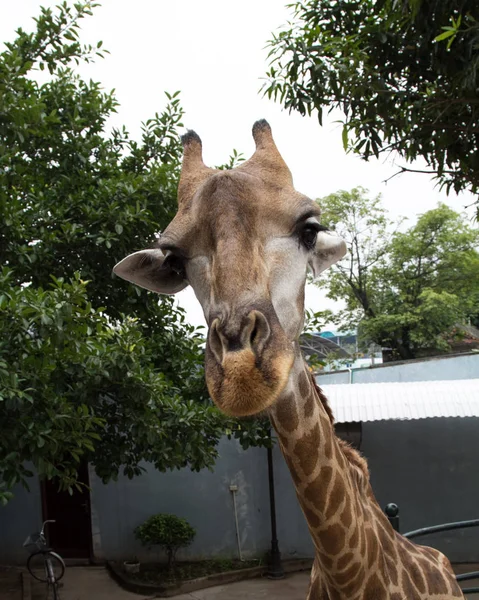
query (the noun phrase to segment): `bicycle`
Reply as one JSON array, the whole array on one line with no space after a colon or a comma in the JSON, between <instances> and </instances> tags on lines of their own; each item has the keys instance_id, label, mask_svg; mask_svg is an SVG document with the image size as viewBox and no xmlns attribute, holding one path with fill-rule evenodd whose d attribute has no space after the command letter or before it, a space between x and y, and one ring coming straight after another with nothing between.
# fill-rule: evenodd
<instances>
[{"instance_id":1,"label":"bicycle","mask_svg":"<svg viewBox=\"0 0 479 600\"><path fill-rule=\"evenodd\" d=\"M28 571L33 578L43 583L47 583L47 597L48 599L50 587L53 592L53 600L60 600L58 589L58 584L65 572L65 564L61 556L48 547L47 540L45 534L45 526L49 523L55 523L55 520L48 520L43 523L41 531L32 534L27 537L23 545L25 548L32 549L26 565Z\"/></svg>"}]
</instances>

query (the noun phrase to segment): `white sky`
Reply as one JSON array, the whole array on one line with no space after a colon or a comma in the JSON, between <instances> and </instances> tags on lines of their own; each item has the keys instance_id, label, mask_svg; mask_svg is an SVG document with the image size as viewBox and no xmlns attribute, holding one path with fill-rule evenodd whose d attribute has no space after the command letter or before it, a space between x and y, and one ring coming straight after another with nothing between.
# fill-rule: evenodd
<instances>
[{"instance_id":1,"label":"white sky","mask_svg":"<svg viewBox=\"0 0 479 600\"><path fill-rule=\"evenodd\" d=\"M91 65L81 66L81 75L100 82L106 90L115 89L120 105L111 125L125 125L133 135L139 136L141 122L161 111L166 102L163 92L181 90L181 102L186 112L184 126L197 130L203 141L205 163L212 165L225 163L234 148L249 157L254 149L250 126L259 118L266 118L271 125L277 146L291 170L298 190L314 198L342 189L349 189L361 185L374 194L381 193L385 206L393 216L405 215L411 218L434 207L441 200L460 212L475 199L469 194L447 196L438 191L426 174L403 174L384 184L385 180L397 171L392 158L387 161L373 159L368 163L343 151L340 124L334 123L341 115L330 116L320 128L316 117L308 118L288 113L258 93L267 67L265 46L272 33L288 20L289 13L285 6L288 0L201 0L103 0L102 5L94 10L94 16L82 21L81 41L93 43L102 40L111 54ZM0 0L0 42L11 41L18 26L30 31L33 27L32 17L39 15L39 6L55 6L60 0ZM193 324L203 323L202 313L190 288L177 296ZM334 307L316 287L307 286L306 306L317 310ZM396 164L401 165L405 162L397 157ZM425 168L421 162L415 168Z\"/></svg>"}]
</instances>

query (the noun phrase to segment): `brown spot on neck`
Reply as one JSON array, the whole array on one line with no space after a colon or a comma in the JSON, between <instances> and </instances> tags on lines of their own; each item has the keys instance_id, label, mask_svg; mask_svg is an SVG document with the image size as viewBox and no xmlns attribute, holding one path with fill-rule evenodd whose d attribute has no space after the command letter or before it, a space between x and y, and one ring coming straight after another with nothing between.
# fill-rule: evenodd
<instances>
[{"instance_id":1,"label":"brown spot on neck","mask_svg":"<svg viewBox=\"0 0 479 600\"><path fill-rule=\"evenodd\" d=\"M411 578L413 583L419 592L423 595L426 591L426 583L423 574L419 568L417 562L412 562L409 567L409 574Z\"/></svg>"},{"instance_id":2,"label":"brown spot on neck","mask_svg":"<svg viewBox=\"0 0 479 600\"><path fill-rule=\"evenodd\" d=\"M387 591L383 583L374 572L369 578L366 584L364 594L364 598L370 599L374 599L385 598L387 595ZM406 594L405 598L412 599L413 597Z\"/></svg>"},{"instance_id":3,"label":"brown spot on neck","mask_svg":"<svg viewBox=\"0 0 479 600\"><path fill-rule=\"evenodd\" d=\"M308 381L308 378L305 371L303 371L299 374L298 381L298 387L301 397L305 398L309 395L311 387L310 381Z\"/></svg>"},{"instance_id":4,"label":"brown spot on neck","mask_svg":"<svg viewBox=\"0 0 479 600\"><path fill-rule=\"evenodd\" d=\"M318 462L320 449L320 444L321 440L319 424L316 424L310 432L306 434L295 444L294 451L299 460L299 463L304 474L308 476L312 474Z\"/></svg>"},{"instance_id":5,"label":"brown spot on neck","mask_svg":"<svg viewBox=\"0 0 479 600\"><path fill-rule=\"evenodd\" d=\"M298 413L293 393L289 393L284 397L278 400L275 409L275 423L287 432L293 432L299 427L299 420Z\"/></svg>"},{"instance_id":6,"label":"brown spot on neck","mask_svg":"<svg viewBox=\"0 0 479 600\"><path fill-rule=\"evenodd\" d=\"M350 552L347 552L337 560L337 564L336 567L338 571L341 571L350 566L351 563L354 558L354 554Z\"/></svg>"},{"instance_id":7,"label":"brown spot on neck","mask_svg":"<svg viewBox=\"0 0 479 600\"><path fill-rule=\"evenodd\" d=\"M321 533L319 539L324 551L329 555L335 556L341 552L345 545L345 530L340 524L333 524L324 529Z\"/></svg>"},{"instance_id":8,"label":"brown spot on neck","mask_svg":"<svg viewBox=\"0 0 479 600\"><path fill-rule=\"evenodd\" d=\"M304 493L305 498L317 509L318 513L323 514L327 501L327 494L330 482L333 476L333 469L329 466L324 466L312 482L305 488Z\"/></svg>"},{"instance_id":9,"label":"brown spot on neck","mask_svg":"<svg viewBox=\"0 0 479 600\"><path fill-rule=\"evenodd\" d=\"M341 521L346 528L349 528L352 522L352 512L351 507L349 503L346 503L343 511L341 515Z\"/></svg>"},{"instance_id":10,"label":"brown spot on neck","mask_svg":"<svg viewBox=\"0 0 479 600\"><path fill-rule=\"evenodd\" d=\"M313 415L315 406L315 399L314 395L311 391L308 396L304 405L304 417L309 418Z\"/></svg>"}]
</instances>

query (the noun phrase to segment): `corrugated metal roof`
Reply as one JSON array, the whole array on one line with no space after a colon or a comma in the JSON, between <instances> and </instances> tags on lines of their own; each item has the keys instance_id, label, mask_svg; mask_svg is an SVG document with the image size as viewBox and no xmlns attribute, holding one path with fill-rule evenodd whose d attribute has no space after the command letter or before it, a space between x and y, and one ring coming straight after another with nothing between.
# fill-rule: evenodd
<instances>
[{"instance_id":1,"label":"corrugated metal roof","mask_svg":"<svg viewBox=\"0 0 479 600\"><path fill-rule=\"evenodd\" d=\"M320 387L329 400L336 422L350 422L386 420L407 420L437 417L479 417L479 379L462 380L349 384L325 385Z\"/></svg>"}]
</instances>

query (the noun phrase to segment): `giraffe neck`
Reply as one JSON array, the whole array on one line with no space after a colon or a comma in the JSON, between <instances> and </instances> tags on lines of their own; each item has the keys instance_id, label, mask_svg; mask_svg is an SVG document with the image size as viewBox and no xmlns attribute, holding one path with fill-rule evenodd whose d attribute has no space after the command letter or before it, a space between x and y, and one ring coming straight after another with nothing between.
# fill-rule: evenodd
<instances>
[{"instance_id":1,"label":"giraffe neck","mask_svg":"<svg viewBox=\"0 0 479 600\"><path fill-rule=\"evenodd\" d=\"M299 351L285 392L270 411L270 417L279 439L280 446L292 476L298 498L305 516L316 550L316 558L323 573L333 588L340 589L351 598L372 573L382 571L382 566L377 535L370 523L375 520L377 511L369 506L372 495L369 484L366 464L360 455L335 436L330 409L315 384ZM386 520L386 533L394 540L394 535L388 529Z\"/></svg>"}]
</instances>

